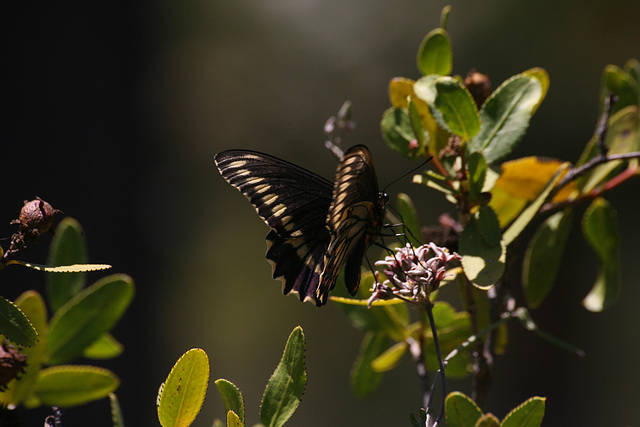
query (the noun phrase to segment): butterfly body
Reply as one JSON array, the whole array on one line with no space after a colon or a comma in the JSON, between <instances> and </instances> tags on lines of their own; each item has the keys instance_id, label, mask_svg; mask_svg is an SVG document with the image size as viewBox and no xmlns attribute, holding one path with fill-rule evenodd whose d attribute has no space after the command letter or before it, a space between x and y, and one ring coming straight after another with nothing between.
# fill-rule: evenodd
<instances>
[{"instance_id":1,"label":"butterfly body","mask_svg":"<svg viewBox=\"0 0 640 427\"><path fill-rule=\"evenodd\" d=\"M305 169L267 154L246 150L228 150L215 155L216 164L222 176L249 199L259 215L271 229L266 238L268 245L266 257L273 266L273 277L283 280L283 293L296 293L301 301L312 301L319 307L327 302L329 293L334 287L340 270L345 266L345 283L349 292L354 295L358 288L360 277L360 268L365 251L376 239L382 226L387 198L385 194L379 192L373 161L369 150L362 144L349 149L339 164L335 184Z\"/></svg>"}]
</instances>

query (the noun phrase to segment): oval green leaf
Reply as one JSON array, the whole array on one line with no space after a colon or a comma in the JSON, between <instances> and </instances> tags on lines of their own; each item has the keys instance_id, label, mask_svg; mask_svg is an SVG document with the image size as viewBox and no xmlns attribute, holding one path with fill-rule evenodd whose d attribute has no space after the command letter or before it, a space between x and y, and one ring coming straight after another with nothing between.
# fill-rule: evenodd
<instances>
[{"instance_id":1,"label":"oval green leaf","mask_svg":"<svg viewBox=\"0 0 640 427\"><path fill-rule=\"evenodd\" d=\"M474 426L478 419L483 415L481 410L472 399L460 392L452 392L445 398L445 414L447 425L449 427L465 427Z\"/></svg>"},{"instance_id":2,"label":"oval green leaf","mask_svg":"<svg viewBox=\"0 0 640 427\"><path fill-rule=\"evenodd\" d=\"M532 397L516 408L514 409L506 416L501 425L503 427L538 427L542 424L542 420L544 416L546 398L540 397Z\"/></svg>"},{"instance_id":3,"label":"oval green leaf","mask_svg":"<svg viewBox=\"0 0 640 427\"><path fill-rule=\"evenodd\" d=\"M280 427L291 417L299 405L306 385L306 375L304 363L305 351L305 341L302 329L299 325L292 331L286 344L282 359L267 384L262 400L260 413L261 423L268 427Z\"/></svg>"},{"instance_id":4,"label":"oval green leaf","mask_svg":"<svg viewBox=\"0 0 640 427\"><path fill-rule=\"evenodd\" d=\"M28 318L17 305L3 297L0 297L0 334L15 344L30 347L34 345L38 342L38 333L36 329L32 324Z\"/></svg>"},{"instance_id":5,"label":"oval green leaf","mask_svg":"<svg viewBox=\"0 0 640 427\"><path fill-rule=\"evenodd\" d=\"M408 346L406 342L402 341L397 343L393 345L377 357L371 362L371 367L374 372L385 372L395 368L399 364L402 357L406 352Z\"/></svg>"},{"instance_id":6,"label":"oval green leaf","mask_svg":"<svg viewBox=\"0 0 640 427\"><path fill-rule=\"evenodd\" d=\"M478 209L477 216L479 229L485 243L492 247L499 245L501 237L501 231L497 215L490 206L484 205Z\"/></svg>"},{"instance_id":7,"label":"oval green leaf","mask_svg":"<svg viewBox=\"0 0 640 427\"><path fill-rule=\"evenodd\" d=\"M480 118L482 125L480 132L475 135L468 145L469 152L482 152L485 157L487 164L491 165L509 154L523 137L529 124L530 119L535 109L542 99L543 95L542 85L536 76L524 74L519 74L504 82L490 97L483 105L480 112Z\"/></svg>"},{"instance_id":8,"label":"oval green leaf","mask_svg":"<svg viewBox=\"0 0 640 427\"><path fill-rule=\"evenodd\" d=\"M481 152L473 152L467 158L467 169L471 199L472 201L478 198L483 189L487 173L487 164Z\"/></svg>"},{"instance_id":9,"label":"oval green leaf","mask_svg":"<svg viewBox=\"0 0 640 427\"><path fill-rule=\"evenodd\" d=\"M385 111L380 124L382 135L389 147L408 158L417 158L417 152L418 144L408 112L402 108L390 108Z\"/></svg>"},{"instance_id":10,"label":"oval green leaf","mask_svg":"<svg viewBox=\"0 0 640 427\"><path fill-rule=\"evenodd\" d=\"M201 349L190 349L175 364L162 387L157 401L158 405L158 416L160 423L163 427L187 427L192 423L200 411L207 391L210 370L208 355Z\"/></svg>"},{"instance_id":11,"label":"oval green leaf","mask_svg":"<svg viewBox=\"0 0 640 427\"><path fill-rule=\"evenodd\" d=\"M232 411L239 419L244 424L245 410L245 406L242 394L238 388L234 384L227 380L223 379L217 379L215 384L223 400L226 412Z\"/></svg>"},{"instance_id":12,"label":"oval green leaf","mask_svg":"<svg viewBox=\"0 0 640 427\"><path fill-rule=\"evenodd\" d=\"M66 365L48 368L41 370L34 392L42 404L49 406L69 407L79 405L106 397L118 387L120 382L117 376L108 370L92 366L79 366Z\"/></svg>"},{"instance_id":13,"label":"oval green leaf","mask_svg":"<svg viewBox=\"0 0 640 427\"><path fill-rule=\"evenodd\" d=\"M619 233L617 223L617 215L615 210L605 199L597 198L591 204L584 213L582 225L583 235L600 258L601 266L594 286L582 302L584 307L591 311L598 312L610 307L618 298L620 291L619 252Z\"/></svg>"},{"instance_id":14,"label":"oval green leaf","mask_svg":"<svg viewBox=\"0 0 640 427\"><path fill-rule=\"evenodd\" d=\"M436 74L445 76L450 74L452 69L452 54L451 41L447 32L442 28L436 28L428 33L422 42L418 50L417 59L417 65L420 72L424 75Z\"/></svg>"},{"instance_id":15,"label":"oval green leaf","mask_svg":"<svg viewBox=\"0 0 640 427\"><path fill-rule=\"evenodd\" d=\"M244 424L236 413L232 411L228 411L227 414L227 427L243 427Z\"/></svg>"},{"instance_id":16,"label":"oval green leaf","mask_svg":"<svg viewBox=\"0 0 640 427\"><path fill-rule=\"evenodd\" d=\"M88 261L88 256L84 232L80 224L74 219L70 217L65 217L58 225L50 246L47 262L50 266L66 266L76 264L86 264ZM55 312L66 302L86 286L86 273L79 272L63 275L53 275L51 274L47 276L47 284L48 298L51 310Z\"/></svg>"},{"instance_id":17,"label":"oval green leaf","mask_svg":"<svg viewBox=\"0 0 640 427\"><path fill-rule=\"evenodd\" d=\"M482 289L487 289L494 285L502 275L504 271L506 256L506 246L500 242L500 244L493 246L487 244L481 234L477 219L472 217L466 225L460 236L459 246L462 257L461 263L466 277L476 286Z\"/></svg>"},{"instance_id":18,"label":"oval green leaf","mask_svg":"<svg viewBox=\"0 0 640 427\"><path fill-rule=\"evenodd\" d=\"M49 364L60 364L69 361L78 356L104 333L108 331L115 325L131 302L134 294L134 287L133 280L128 276L119 274L106 277L82 291L58 310L52 318L47 345L48 360Z\"/></svg>"},{"instance_id":19,"label":"oval green leaf","mask_svg":"<svg viewBox=\"0 0 640 427\"><path fill-rule=\"evenodd\" d=\"M388 344L388 339L385 333L381 331L368 331L365 335L361 344L357 358L352 367L350 381L352 390L357 397L362 398L366 397L377 389L382 379L382 373L372 371L371 363L384 349Z\"/></svg>"},{"instance_id":20,"label":"oval green leaf","mask_svg":"<svg viewBox=\"0 0 640 427\"><path fill-rule=\"evenodd\" d=\"M573 220L572 210L568 209L557 213L546 219L540 226L530 241L526 250L523 263L522 279L524 294L530 308L535 308L540 306L555 283L571 228Z\"/></svg>"}]
</instances>

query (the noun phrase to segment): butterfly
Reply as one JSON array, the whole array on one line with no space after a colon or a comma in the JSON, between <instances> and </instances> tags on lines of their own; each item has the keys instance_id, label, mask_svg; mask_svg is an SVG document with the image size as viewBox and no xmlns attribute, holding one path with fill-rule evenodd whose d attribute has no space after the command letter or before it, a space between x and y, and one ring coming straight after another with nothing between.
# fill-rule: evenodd
<instances>
[{"instance_id":1,"label":"butterfly","mask_svg":"<svg viewBox=\"0 0 640 427\"><path fill-rule=\"evenodd\" d=\"M221 152L215 156L215 163L221 174L229 183L247 197L261 218L271 229L266 238L268 247L266 257L273 267L273 278L283 280L283 294L295 293L300 300L314 302L318 307L326 304L330 292L334 287L339 273L344 266L344 282L350 294L355 296L360 280L360 269L366 249L374 243L383 225L388 196L379 190L371 152L365 145L355 145L345 152L338 166L335 183L303 168L273 156L255 151L234 149Z\"/></svg>"}]
</instances>

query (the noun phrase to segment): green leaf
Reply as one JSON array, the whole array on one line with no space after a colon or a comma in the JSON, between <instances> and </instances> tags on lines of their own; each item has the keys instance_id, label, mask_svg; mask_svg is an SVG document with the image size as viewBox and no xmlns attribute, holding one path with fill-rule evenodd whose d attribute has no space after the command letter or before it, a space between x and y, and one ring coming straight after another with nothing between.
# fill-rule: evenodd
<instances>
[{"instance_id":1,"label":"green leaf","mask_svg":"<svg viewBox=\"0 0 640 427\"><path fill-rule=\"evenodd\" d=\"M210 371L208 355L201 349L190 349L175 364L160 390L157 402L158 406L157 410L160 423L163 427L185 427L191 425L201 409L207 390Z\"/></svg>"},{"instance_id":2,"label":"green leaf","mask_svg":"<svg viewBox=\"0 0 640 427\"><path fill-rule=\"evenodd\" d=\"M24 373L20 375L20 380L15 379L10 382L5 390L0 393L0 402L5 406L16 406L31 394L36 384L45 353L46 346L47 316L46 304L40 294L35 291L27 291L18 297L15 303L29 319L36 330L40 338L38 342L34 346L25 348L21 352L28 357Z\"/></svg>"},{"instance_id":3,"label":"green leaf","mask_svg":"<svg viewBox=\"0 0 640 427\"><path fill-rule=\"evenodd\" d=\"M291 417L299 405L306 385L306 375L304 363L305 351L305 344L303 330L299 325L292 332L288 340L281 360L269 381L263 395L260 414L262 424L268 427L280 427Z\"/></svg>"},{"instance_id":4,"label":"green leaf","mask_svg":"<svg viewBox=\"0 0 640 427\"><path fill-rule=\"evenodd\" d=\"M395 344L381 354L377 357L371 362L371 367L374 372L385 372L395 368L399 364L402 357L406 352L408 346L406 342L402 341Z\"/></svg>"},{"instance_id":5,"label":"green leaf","mask_svg":"<svg viewBox=\"0 0 640 427\"><path fill-rule=\"evenodd\" d=\"M68 274L83 273L111 269L113 266L106 264L75 264L71 265L57 266L38 264L15 260L12 260L6 264L17 264L39 271L50 273L63 273Z\"/></svg>"},{"instance_id":6,"label":"green leaf","mask_svg":"<svg viewBox=\"0 0 640 427\"><path fill-rule=\"evenodd\" d=\"M506 256L506 246L502 243L493 246L488 244L482 236L477 218L472 217L468 222L461 233L459 244L460 254L463 257L461 261L465 275L476 286L482 289L489 289L501 277L504 271Z\"/></svg>"},{"instance_id":7,"label":"green leaf","mask_svg":"<svg viewBox=\"0 0 640 427\"><path fill-rule=\"evenodd\" d=\"M520 234L534 217L535 215L546 200L552 190L560 179L564 172L568 167L569 163L565 163L559 167L545 188L531 204L520 213L520 214L503 234L503 241L505 245L511 244Z\"/></svg>"},{"instance_id":8,"label":"green leaf","mask_svg":"<svg viewBox=\"0 0 640 427\"><path fill-rule=\"evenodd\" d=\"M0 296L0 333L6 338L16 344L29 347L35 345L38 341L38 333L27 317L16 304Z\"/></svg>"},{"instance_id":9,"label":"green leaf","mask_svg":"<svg viewBox=\"0 0 640 427\"><path fill-rule=\"evenodd\" d=\"M113 427L125 427L124 419L118 399L115 393L109 393L109 397L111 409L111 415L112 419Z\"/></svg>"},{"instance_id":10,"label":"green leaf","mask_svg":"<svg viewBox=\"0 0 640 427\"><path fill-rule=\"evenodd\" d=\"M629 74L624 70L617 66L613 65L607 65L603 71L601 87L601 105L604 105L603 101L606 96L611 93L617 97L616 103L612 105L611 110L612 115L628 106L633 105L638 106L640 97L640 90L633 76Z\"/></svg>"},{"instance_id":11,"label":"green leaf","mask_svg":"<svg viewBox=\"0 0 640 427\"><path fill-rule=\"evenodd\" d=\"M472 201L478 198L483 189L487 173L487 164L481 152L474 152L469 155L467 159L467 167L470 191L470 197Z\"/></svg>"},{"instance_id":12,"label":"green leaf","mask_svg":"<svg viewBox=\"0 0 640 427\"><path fill-rule=\"evenodd\" d=\"M76 264L85 264L89 261L83 228L74 218L66 217L58 225L50 246L47 263L52 266L64 266ZM53 312L57 311L61 306L84 288L86 283L86 277L85 273L72 273L64 275L47 275L47 288L50 307Z\"/></svg>"},{"instance_id":13,"label":"green leaf","mask_svg":"<svg viewBox=\"0 0 640 427\"><path fill-rule=\"evenodd\" d=\"M397 197L396 206L407 233L412 239L411 241L421 242L420 224L417 211L413 202L407 194L403 193L399 193Z\"/></svg>"},{"instance_id":14,"label":"green leaf","mask_svg":"<svg viewBox=\"0 0 640 427\"><path fill-rule=\"evenodd\" d=\"M34 392L43 405L50 406L69 407L79 405L106 397L118 387L120 382L117 376L108 370L92 366L84 366L62 365L41 370Z\"/></svg>"},{"instance_id":15,"label":"green leaf","mask_svg":"<svg viewBox=\"0 0 640 427\"><path fill-rule=\"evenodd\" d=\"M371 366L371 362L381 353L388 344L388 339L385 333L378 331L374 332L370 331L366 333L360 346L357 358L352 368L350 378L351 388L355 395L360 398L366 397L378 388L382 378L382 374L374 371Z\"/></svg>"},{"instance_id":16,"label":"green leaf","mask_svg":"<svg viewBox=\"0 0 640 427\"><path fill-rule=\"evenodd\" d=\"M542 93L538 102L531 111L533 115L546 96L550 83L549 76L546 70L538 67L527 70L521 74L526 75L537 79L541 86Z\"/></svg>"},{"instance_id":17,"label":"green leaf","mask_svg":"<svg viewBox=\"0 0 640 427\"><path fill-rule=\"evenodd\" d=\"M227 427L243 427L244 424L236 413L232 411L228 411L227 414Z\"/></svg>"},{"instance_id":18,"label":"green leaf","mask_svg":"<svg viewBox=\"0 0 640 427\"><path fill-rule=\"evenodd\" d=\"M532 308L536 308L542 303L555 283L571 228L573 217L571 208L553 215L545 220L540 226L530 241L525 253L523 265L522 279L524 294L528 304Z\"/></svg>"},{"instance_id":19,"label":"green leaf","mask_svg":"<svg viewBox=\"0 0 640 427\"><path fill-rule=\"evenodd\" d=\"M87 358L92 359L109 359L121 355L124 350L123 345L110 334L108 333L103 334L95 341L83 351L82 355Z\"/></svg>"},{"instance_id":20,"label":"green leaf","mask_svg":"<svg viewBox=\"0 0 640 427\"><path fill-rule=\"evenodd\" d=\"M449 427L465 427L474 426L477 420L483 415L482 412L472 399L460 392L452 392L445 398L445 414L447 425Z\"/></svg>"},{"instance_id":21,"label":"green leaf","mask_svg":"<svg viewBox=\"0 0 640 427\"><path fill-rule=\"evenodd\" d=\"M492 247L500 245L501 234L502 235L497 215L490 206L485 205L480 207L477 213L478 226L483 239L486 244Z\"/></svg>"},{"instance_id":22,"label":"green leaf","mask_svg":"<svg viewBox=\"0 0 640 427\"><path fill-rule=\"evenodd\" d=\"M382 135L389 147L408 158L417 158L417 139L415 135L410 117L407 111L402 108L389 108L384 113L380 124Z\"/></svg>"},{"instance_id":23,"label":"green leaf","mask_svg":"<svg viewBox=\"0 0 640 427\"><path fill-rule=\"evenodd\" d=\"M414 86L414 90L417 96L428 104L432 115L441 126L459 136L465 141L471 139L480 131L481 123L475 103L469 91L457 80L449 76L441 77L430 75L418 80Z\"/></svg>"},{"instance_id":24,"label":"green leaf","mask_svg":"<svg viewBox=\"0 0 640 427\"><path fill-rule=\"evenodd\" d=\"M245 406L242 394L238 388L234 384L227 380L223 379L217 379L215 384L223 400L226 412L233 411L242 423L244 423L245 415Z\"/></svg>"},{"instance_id":25,"label":"green leaf","mask_svg":"<svg viewBox=\"0 0 640 427\"><path fill-rule=\"evenodd\" d=\"M532 397L516 408L509 413L502 422L501 427L538 427L542 424L542 420L544 416L546 398L540 397Z\"/></svg>"},{"instance_id":26,"label":"green leaf","mask_svg":"<svg viewBox=\"0 0 640 427\"><path fill-rule=\"evenodd\" d=\"M134 287L133 280L128 276L119 274L106 277L82 291L69 301L55 313L51 321L47 346L48 364L59 364L64 363L80 355L84 349L95 341L104 333L108 331L115 325L131 302L134 294Z\"/></svg>"},{"instance_id":27,"label":"green leaf","mask_svg":"<svg viewBox=\"0 0 640 427\"><path fill-rule=\"evenodd\" d=\"M452 54L451 41L447 32L442 28L436 28L428 33L420 45L417 56L417 65L420 72L424 75L436 74L445 76L450 74L452 69Z\"/></svg>"},{"instance_id":28,"label":"green leaf","mask_svg":"<svg viewBox=\"0 0 640 427\"><path fill-rule=\"evenodd\" d=\"M480 112L480 119L482 126L479 133L472 138L467 147L469 152L483 152L486 162L490 165L508 155L522 138L525 133L534 110L541 101L543 96L543 91L540 81L534 76L523 73L515 76L504 82L487 100L483 105Z\"/></svg>"},{"instance_id":29,"label":"green leaf","mask_svg":"<svg viewBox=\"0 0 640 427\"><path fill-rule=\"evenodd\" d=\"M596 282L589 293L582 302L584 307L591 311L598 312L610 307L618 298L620 291L619 252L619 235L615 210L605 199L597 198L591 204L584 213L582 225L583 235L600 258L601 264Z\"/></svg>"},{"instance_id":30,"label":"green leaf","mask_svg":"<svg viewBox=\"0 0 640 427\"><path fill-rule=\"evenodd\" d=\"M498 427L500 426L500 422L498 418L494 415L490 413L489 413L482 415L476 422L474 426L475 427Z\"/></svg>"}]
</instances>

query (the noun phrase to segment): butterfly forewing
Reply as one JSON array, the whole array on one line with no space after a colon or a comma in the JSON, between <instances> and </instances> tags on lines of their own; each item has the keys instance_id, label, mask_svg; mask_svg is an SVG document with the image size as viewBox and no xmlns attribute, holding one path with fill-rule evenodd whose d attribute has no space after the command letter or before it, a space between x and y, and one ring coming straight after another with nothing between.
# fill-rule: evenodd
<instances>
[{"instance_id":1,"label":"butterfly forewing","mask_svg":"<svg viewBox=\"0 0 640 427\"><path fill-rule=\"evenodd\" d=\"M333 183L305 169L267 154L245 150L229 150L217 154L215 158L216 164L222 176L249 199L259 215L272 230L267 236L268 248L266 256L273 268L273 277L283 280L283 292L297 294L301 301L310 300L316 302L316 290L324 264L324 257L330 238L325 223L332 196Z\"/></svg>"}]
</instances>

